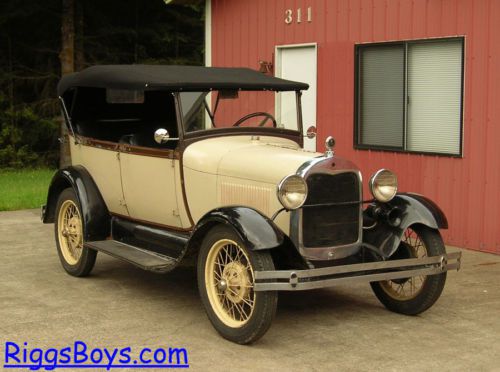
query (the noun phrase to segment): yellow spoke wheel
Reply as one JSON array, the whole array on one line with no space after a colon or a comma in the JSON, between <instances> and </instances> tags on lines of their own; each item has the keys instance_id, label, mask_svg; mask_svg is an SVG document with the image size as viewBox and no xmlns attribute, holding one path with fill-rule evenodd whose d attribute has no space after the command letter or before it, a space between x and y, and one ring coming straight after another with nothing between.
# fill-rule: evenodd
<instances>
[{"instance_id":1,"label":"yellow spoke wheel","mask_svg":"<svg viewBox=\"0 0 500 372\"><path fill-rule=\"evenodd\" d=\"M234 241L227 239L221 239L214 244L211 248L208 255L205 266L205 281L207 284L207 292L210 303L220 320L229 327L240 327L247 323L253 312L255 305L255 294L253 290L254 275L251 263L245 251Z\"/></svg>"},{"instance_id":2,"label":"yellow spoke wheel","mask_svg":"<svg viewBox=\"0 0 500 372\"><path fill-rule=\"evenodd\" d=\"M415 315L421 313L431 307L441 295L446 279L446 272L434 275L420 276L371 283L372 290L383 305L388 309L395 312L410 315ZM438 231L422 225L414 225L404 231L402 239L398 249L391 258L395 259L416 258L421 258L441 255L446 253L445 247L441 237Z\"/></svg>"},{"instance_id":3,"label":"yellow spoke wheel","mask_svg":"<svg viewBox=\"0 0 500 372\"><path fill-rule=\"evenodd\" d=\"M58 238L62 253L66 261L71 265L75 265L79 260L82 254L83 244L82 223L80 213L78 208L74 201L70 200L65 200L60 207L58 218Z\"/></svg>"},{"instance_id":4,"label":"yellow spoke wheel","mask_svg":"<svg viewBox=\"0 0 500 372\"><path fill-rule=\"evenodd\" d=\"M414 277L379 282L381 287L391 298L403 301L415 298L423 289L426 280L426 276L418 276ZM405 258L422 258L427 257L427 248L419 235L413 230L410 228L405 231L401 243L402 247L400 248L405 250Z\"/></svg>"},{"instance_id":5,"label":"yellow spoke wheel","mask_svg":"<svg viewBox=\"0 0 500 372\"><path fill-rule=\"evenodd\" d=\"M255 271L261 271L274 270L274 265L269 251L257 251L249 249L230 226L217 225L208 232L203 241L199 252L197 270L200 295L208 316L214 327L223 337L236 343L245 344L253 342L262 337L272 323L277 305L277 295L275 291L254 292L255 278Z\"/></svg>"},{"instance_id":6,"label":"yellow spoke wheel","mask_svg":"<svg viewBox=\"0 0 500 372\"><path fill-rule=\"evenodd\" d=\"M84 223L79 202L73 189L69 188L62 191L58 199L56 207L55 235L58 253L63 268L71 275L80 277L88 275L94 266L96 257L96 251L84 247Z\"/></svg>"}]
</instances>

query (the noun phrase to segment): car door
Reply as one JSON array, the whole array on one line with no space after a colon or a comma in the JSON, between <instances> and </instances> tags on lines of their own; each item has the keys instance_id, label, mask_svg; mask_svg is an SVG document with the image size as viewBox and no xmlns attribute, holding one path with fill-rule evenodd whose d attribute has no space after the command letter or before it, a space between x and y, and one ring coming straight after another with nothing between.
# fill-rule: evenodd
<instances>
[{"instance_id":1,"label":"car door","mask_svg":"<svg viewBox=\"0 0 500 372\"><path fill-rule=\"evenodd\" d=\"M71 156L73 165L80 165L87 169L98 188L104 200L109 211L114 214L125 215L129 215L125 204L122 187L118 144L100 140L88 138L77 143L71 140Z\"/></svg>"},{"instance_id":2,"label":"car door","mask_svg":"<svg viewBox=\"0 0 500 372\"><path fill-rule=\"evenodd\" d=\"M182 227L182 223L177 202L177 194L176 169L180 166L174 150L163 150L127 145L121 146L120 160L122 183L125 202L130 217L139 221L169 227L178 228Z\"/></svg>"},{"instance_id":3,"label":"car door","mask_svg":"<svg viewBox=\"0 0 500 372\"><path fill-rule=\"evenodd\" d=\"M139 112L138 119L135 124L130 127L131 132L124 136L120 142L120 164L123 193L129 217L141 223L147 223L175 229L190 227L182 196L181 176L179 162L179 153L176 149L178 144L178 130L175 98L171 93L163 91L149 91L144 93L144 103ZM159 145L155 140L155 132L159 129L164 129L168 131L172 139Z\"/></svg>"}]
</instances>

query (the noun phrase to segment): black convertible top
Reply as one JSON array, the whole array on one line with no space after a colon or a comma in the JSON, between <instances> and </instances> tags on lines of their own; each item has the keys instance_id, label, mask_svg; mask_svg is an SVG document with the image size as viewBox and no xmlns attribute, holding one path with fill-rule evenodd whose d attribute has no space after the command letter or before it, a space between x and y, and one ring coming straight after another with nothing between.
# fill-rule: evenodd
<instances>
[{"instance_id":1,"label":"black convertible top","mask_svg":"<svg viewBox=\"0 0 500 372\"><path fill-rule=\"evenodd\" d=\"M248 68L228 68L193 66L167 65L98 65L86 69L80 72L64 76L60 81L57 88L59 97L72 88L81 87L109 88L114 89L159 90L182 91L190 91L221 90L225 89L291 91L308 89L308 84L272 77Z\"/></svg>"}]
</instances>

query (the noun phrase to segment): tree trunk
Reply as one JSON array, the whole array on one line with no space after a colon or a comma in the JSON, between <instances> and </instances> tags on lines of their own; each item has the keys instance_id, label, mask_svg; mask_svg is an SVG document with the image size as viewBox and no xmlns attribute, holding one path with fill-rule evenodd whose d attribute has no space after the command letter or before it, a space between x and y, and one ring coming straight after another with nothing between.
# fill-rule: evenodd
<instances>
[{"instance_id":1,"label":"tree trunk","mask_svg":"<svg viewBox=\"0 0 500 372\"><path fill-rule=\"evenodd\" d=\"M13 76L14 76L13 66L12 45L11 37L7 34L8 50L8 54L9 76L9 97L10 109L13 113L14 109L14 80ZM12 118L14 117L12 114Z\"/></svg>"},{"instance_id":2,"label":"tree trunk","mask_svg":"<svg viewBox=\"0 0 500 372\"><path fill-rule=\"evenodd\" d=\"M76 0L75 17L75 56L74 67L75 71L82 71L85 67L84 44L84 13L83 0Z\"/></svg>"},{"instance_id":3,"label":"tree trunk","mask_svg":"<svg viewBox=\"0 0 500 372\"><path fill-rule=\"evenodd\" d=\"M74 23L75 15L75 0L62 0L61 39L61 51L59 55L61 66L61 75L63 76L74 72L75 40L75 27ZM71 158L69 146L69 142L68 129L63 118L62 117L60 131L61 136L60 155L60 169L71 164Z\"/></svg>"}]
</instances>

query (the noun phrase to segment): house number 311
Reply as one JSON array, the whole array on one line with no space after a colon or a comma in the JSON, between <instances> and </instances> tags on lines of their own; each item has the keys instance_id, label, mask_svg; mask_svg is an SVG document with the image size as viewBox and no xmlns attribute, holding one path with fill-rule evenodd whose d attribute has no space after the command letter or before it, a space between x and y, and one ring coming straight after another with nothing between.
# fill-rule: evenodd
<instances>
[{"instance_id":1,"label":"house number 311","mask_svg":"<svg viewBox=\"0 0 500 372\"><path fill-rule=\"evenodd\" d=\"M292 9L289 9L285 10L285 22L286 24L290 24L294 22L294 12ZM297 23L301 23L303 15L302 10L301 8L298 8L295 15L295 22ZM306 20L308 22L312 22L312 7L308 7L307 9Z\"/></svg>"}]
</instances>

